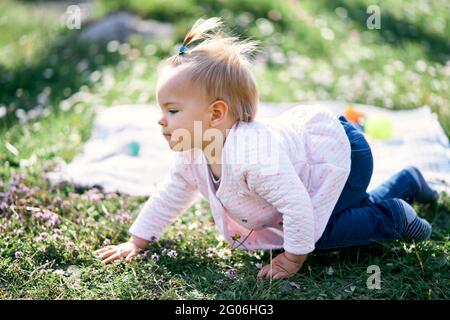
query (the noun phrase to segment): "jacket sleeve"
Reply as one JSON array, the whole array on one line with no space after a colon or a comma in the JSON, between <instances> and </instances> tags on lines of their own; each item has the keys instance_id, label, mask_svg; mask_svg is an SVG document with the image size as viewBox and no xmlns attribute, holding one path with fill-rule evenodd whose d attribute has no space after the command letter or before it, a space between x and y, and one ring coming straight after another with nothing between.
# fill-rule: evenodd
<instances>
[{"instance_id":1,"label":"jacket sleeve","mask_svg":"<svg viewBox=\"0 0 450 320\"><path fill-rule=\"evenodd\" d=\"M137 218L129 230L131 234L140 238L150 241L158 240L168 225L176 219L178 215L189 207L195 199L198 193L198 189L192 171L192 165L182 161L179 157L175 156L175 160L172 164L170 171L164 180L157 186L157 192L149 198L142 208Z\"/></svg>"}]
</instances>

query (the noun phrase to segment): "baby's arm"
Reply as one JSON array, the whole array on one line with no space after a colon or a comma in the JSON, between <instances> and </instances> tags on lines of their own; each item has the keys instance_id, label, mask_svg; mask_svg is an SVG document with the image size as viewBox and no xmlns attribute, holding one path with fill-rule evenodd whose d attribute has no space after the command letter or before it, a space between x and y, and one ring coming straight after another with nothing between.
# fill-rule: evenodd
<instances>
[{"instance_id":1,"label":"baby's arm","mask_svg":"<svg viewBox=\"0 0 450 320\"><path fill-rule=\"evenodd\" d=\"M151 196L145 204L136 220L130 228L131 238L126 242L115 246L113 245L94 251L104 263L109 263L115 260L122 259L129 261L141 251L146 249L151 241L157 241L165 229L176 217L192 203L198 191L194 178L192 175L190 164L185 164L181 161L177 161L171 168L170 173L163 183L159 185L158 192Z\"/></svg>"},{"instance_id":2,"label":"baby's arm","mask_svg":"<svg viewBox=\"0 0 450 320\"><path fill-rule=\"evenodd\" d=\"M270 264L263 267L258 274L259 278L269 277L273 277L273 279L281 279L290 277L296 274L301 268L307 257L307 255L295 255L285 251L277 256L272 260Z\"/></svg>"},{"instance_id":3,"label":"baby's arm","mask_svg":"<svg viewBox=\"0 0 450 320\"><path fill-rule=\"evenodd\" d=\"M149 241L139 238L132 235L128 241L119 245L110 245L95 251L95 252L105 265L115 260L121 259L125 259L127 262L132 260L136 256L143 250L148 247Z\"/></svg>"},{"instance_id":4,"label":"baby's arm","mask_svg":"<svg viewBox=\"0 0 450 320\"><path fill-rule=\"evenodd\" d=\"M297 238L319 239L337 202L350 170L350 145L344 129L333 113L328 110L324 109L314 115L305 126L304 141L305 148L304 153L307 158L310 173L308 191L310 203L306 203L306 213L311 215L298 214L297 218L306 222L305 226L292 227L286 218L292 221L289 215L284 214L285 240L295 236L292 230L297 230ZM274 279L278 279L292 275L295 270L299 270L306 259L308 253L304 251L291 251L292 246L287 246L285 241L285 252L274 259L271 266L266 266L260 271L260 276L273 275ZM314 241L309 242L310 246L304 246L311 252L315 245ZM313 218L315 223L309 222L309 217ZM301 187L301 194L305 193L305 189ZM302 238L298 235L302 233L306 233ZM274 193L271 198L278 197ZM312 204L312 212L308 207ZM276 189L282 186L275 186ZM282 209L277 210L283 213ZM274 179L273 183L278 182Z\"/></svg>"},{"instance_id":5,"label":"baby's arm","mask_svg":"<svg viewBox=\"0 0 450 320\"><path fill-rule=\"evenodd\" d=\"M171 168L171 172L170 179L166 180L159 189L157 193L150 197L143 207L136 220L129 230L133 236L150 241L157 241L163 233L168 225L175 220L178 215L187 208L193 201L198 192L198 189L192 174L192 169L190 165L180 163Z\"/></svg>"},{"instance_id":6,"label":"baby's arm","mask_svg":"<svg viewBox=\"0 0 450 320\"><path fill-rule=\"evenodd\" d=\"M305 152L310 162L310 181L309 190L310 199L316 220L314 227L314 239L320 238L333 209L337 202L350 170L350 146L347 137L343 128L339 122L333 114L327 110L315 114L306 127L304 136L305 140ZM285 246L286 251L279 255L273 260L271 265L264 266L258 275L259 277L271 276L275 279L279 279L288 277L294 274L300 269L307 257L307 254L296 254L288 251Z\"/></svg>"},{"instance_id":7,"label":"baby's arm","mask_svg":"<svg viewBox=\"0 0 450 320\"><path fill-rule=\"evenodd\" d=\"M284 247L286 251L274 258L271 265L267 265L263 267L258 275L259 277L272 276L276 279L286 278L295 274L302 266L304 261L306 260L307 254L314 250L315 241L314 234L315 226L311 200L307 191L286 153L280 148L277 152L271 153L277 157L263 163L270 163L272 167L264 168L258 164L248 166L246 173L247 177L247 181L249 189L255 192L273 206L283 215Z\"/></svg>"}]
</instances>

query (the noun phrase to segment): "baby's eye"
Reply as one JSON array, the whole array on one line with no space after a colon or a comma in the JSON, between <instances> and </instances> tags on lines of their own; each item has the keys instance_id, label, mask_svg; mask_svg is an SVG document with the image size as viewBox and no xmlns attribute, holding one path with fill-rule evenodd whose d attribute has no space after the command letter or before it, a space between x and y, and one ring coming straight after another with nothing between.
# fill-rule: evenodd
<instances>
[{"instance_id":1,"label":"baby's eye","mask_svg":"<svg viewBox=\"0 0 450 320\"><path fill-rule=\"evenodd\" d=\"M178 110L168 110L170 111L168 112L173 114L178 112Z\"/></svg>"}]
</instances>

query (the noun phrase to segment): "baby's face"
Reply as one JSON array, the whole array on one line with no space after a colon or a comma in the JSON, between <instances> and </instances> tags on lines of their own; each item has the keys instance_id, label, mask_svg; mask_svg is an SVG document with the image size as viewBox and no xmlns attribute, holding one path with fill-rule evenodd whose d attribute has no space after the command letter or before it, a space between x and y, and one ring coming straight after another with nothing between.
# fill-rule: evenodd
<instances>
[{"instance_id":1,"label":"baby's face","mask_svg":"<svg viewBox=\"0 0 450 320\"><path fill-rule=\"evenodd\" d=\"M187 71L184 71L179 68L171 68L159 79L156 94L158 103L162 112L162 116L158 121L162 133L167 140L171 149L175 151L184 151L194 148L204 148L205 144L202 138L204 131L208 129L209 125L210 114L208 110L209 103L206 98L203 90L189 82L187 75Z\"/></svg>"}]
</instances>

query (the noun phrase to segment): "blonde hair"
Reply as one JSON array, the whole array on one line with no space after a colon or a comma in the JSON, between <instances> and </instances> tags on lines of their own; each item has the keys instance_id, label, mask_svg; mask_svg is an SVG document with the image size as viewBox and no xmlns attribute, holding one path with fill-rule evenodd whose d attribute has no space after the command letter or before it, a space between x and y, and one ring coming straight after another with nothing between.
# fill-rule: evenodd
<instances>
[{"instance_id":1,"label":"blonde hair","mask_svg":"<svg viewBox=\"0 0 450 320\"><path fill-rule=\"evenodd\" d=\"M236 37L226 34L222 29L223 24L220 18L215 17L206 20L199 18L185 37L182 44L185 48L165 61L165 66L175 67L186 64L186 68L191 80L195 83L205 88L205 93L210 98L224 100L227 104L232 118L248 122L254 120L258 108L259 94L255 80L249 68L252 56L257 50L258 41L240 40ZM186 48L196 41L201 41L198 45L192 48Z\"/></svg>"}]
</instances>

